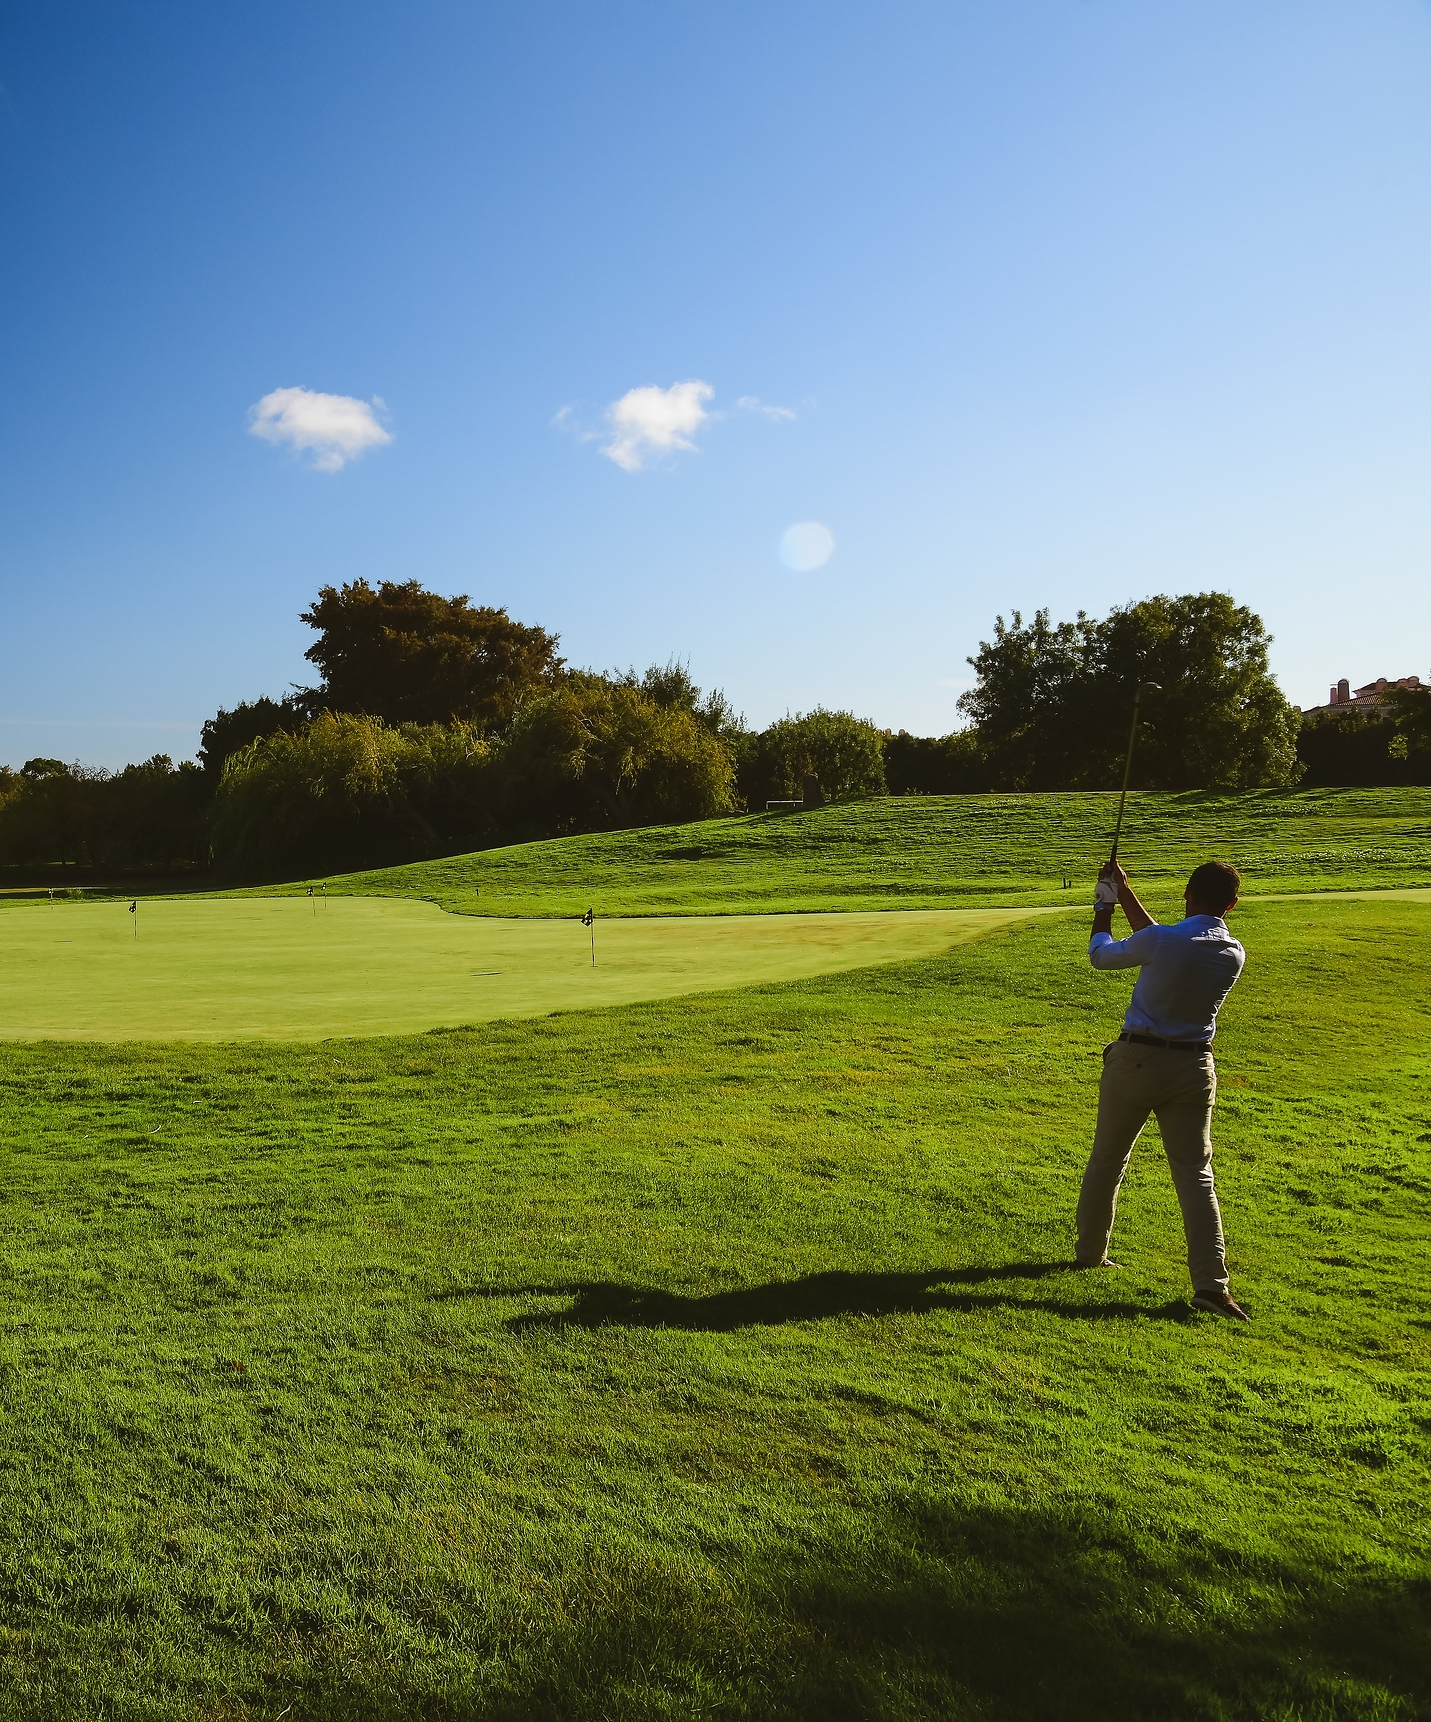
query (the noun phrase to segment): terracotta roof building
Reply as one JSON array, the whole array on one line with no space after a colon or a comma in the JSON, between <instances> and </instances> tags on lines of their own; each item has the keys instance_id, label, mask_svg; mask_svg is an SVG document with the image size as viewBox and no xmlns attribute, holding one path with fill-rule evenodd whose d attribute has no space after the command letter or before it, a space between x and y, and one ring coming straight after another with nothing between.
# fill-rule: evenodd
<instances>
[{"instance_id":1,"label":"terracotta roof building","mask_svg":"<svg viewBox=\"0 0 1431 1722\"><path fill-rule=\"evenodd\" d=\"M1345 712L1354 711L1370 713L1381 707L1388 693L1396 689L1419 690L1424 686L1419 677L1413 675L1396 680L1390 680L1384 677L1353 690L1346 678L1331 687L1328 706L1320 709Z\"/></svg>"}]
</instances>

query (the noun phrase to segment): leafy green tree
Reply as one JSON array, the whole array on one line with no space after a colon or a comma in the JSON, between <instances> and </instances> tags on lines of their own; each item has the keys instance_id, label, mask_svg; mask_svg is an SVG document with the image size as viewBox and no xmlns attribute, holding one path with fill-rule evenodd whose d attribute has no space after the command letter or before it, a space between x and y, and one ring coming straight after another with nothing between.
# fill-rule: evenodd
<instances>
[{"instance_id":1,"label":"leafy green tree","mask_svg":"<svg viewBox=\"0 0 1431 1722\"><path fill-rule=\"evenodd\" d=\"M1160 684L1161 692L1145 698L1134 780L1138 786L1165 789L1231 789L1290 784L1300 775L1295 742L1300 721L1269 673L1268 637L1260 618L1225 594L1212 592L1175 598L1159 596L1116 609L1100 622L1081 612L1075 622L1051 625L1047 611L1038 611L1029 625L1014 611L1011 625L998 618L993 636L970 661L979 679L959 704L974 722L995 783L1001 788L1043 790L1115 787L1119 780L1135 688L1146 680Z\"/></svg>"},{"instance_id":2,"label":"leafy green tree","mask_svg":"<svg viewBox=\"0 0 1431 1722\"><path fill-rule=\"evenodd\" d=\"M475 848L504 836L550 834L706 817L731 810L733 767L724 746L688 710L657 704L636 686L580 672L525 700L503 732L490 736L477 724L388 726L380 717L324 712L303 728L258 739L229 757L215 798L212 824L215 859L226 872L237 877L279 877L348 869Z\"/></svg>"},{"instance_id":3,"label":"leafy green tree","mask_svg":"<svg viewBox=\"0 0 1431 1722\"><path fill-rule=\"evenodd\" d=\"M751 738L740 751L738 769L739 788L747 805L758 810L768 799L799 798L806 774L816 776L826 799L835 800L885 793L884 734L872 723L845 712L818 708L806 714L787 716Z\"/></svg>"},{"instance_id":4,"label":"leafy green tree","mask_svg":"<svg viewBox=\"0 0 1431 1722\"><path fill-rule=\"evenodd\" d=\"M897 795L914 793L931 794L977 793L995 787L976 730L968 729L937 738L913 736L903 733L885 738L884 755L885 777L889 793Z\"/></svg>"},{"instance_id":5,"label":"leafy green tree","mask_svg":"<svg viewBox=\"0 0 1431 1722\"><path fill-rule=\"evenodd\" d=\"M89 843L95 865L129 868L155 868L183 864L206 864L208 856L206 816L210 787L198 765L188 759L175 764L169 756L160 754L140 763L126 766L98 787L98 823Z\"/></svg>"},{"instance_id":6,"label":"leafy green tree","mask_svg":"<svg viewBox=\"0 0 1431 1722\"><path fill-rule=\"evenodd\" d=\"M1387 708L1396 733L1389 746L1391 756L1405 761L1410 773L1409 781L1420 784L1431 782L1431 687L1390 689Z\"/></svg>"},{"instance_id":7,"label":"leafy green tree","mask_svg":"<svg viewBox=\"0 0 1431 1722\"><path fill-rule=\"evenodd\" d=\"M0 809L0 857L13 864L75 864L114 870L192 865L205 858L204 811L206 796L202 773L192 761L176 765L164 754L114 773L43 758L26 762Z\"/></svg>"},{"instance_id":8,"label":"leafy green tree","mask_svg":"<svg viewBox=\"0 0 1431 1722\"><path fill-rule=\"evenodd\" d=\"M282 877L376 865L473 847L491 833L490 800L491 749L476 724L390 726L375 716L324 712L297 733L281 731L254 741L228 758L213 804L213 844L216 861L225 872L244 877Z\"/></svg>"},{"instance_id":9,"label":"leafy green tree","mask_svg":"<svg viewBox=\"0 0 1431 1722\"><path fill-rule=\"evenodd\" d=\"M216 785L228 757L253 741L265 738L282 730L294 731L308 720L304 696L291 695L276 701L265 696L250 702L241 702L232 710L221 709L203 724L198 752L203 770L212 785Z\"/></svg>"},{"instance_id":10,"label":"leafy green tree","mask_svg":"<svg viewBox=\"0 0 1431 1722\"><path fill-rule=\"evenodd\" d=\"M532 697L520 707L498 747L498 777L506 786L501 807L513 828L561 832L706 818L734 810L733 765L728 751L699 714L682 703L657 703L634 678L619 681L587 672L571 673L560 687Z\"/></svg>"},{"instance_id":11,"label":"leafy green tree","mask_svg":"<svg viewBox=\"0 0 1431 1722\"><path fill-rule=\"evenodd\" d=\"M7 802L0 825L0 858L9 864L59 863L65 865L86 864L90 858L90 842L96 822L96 788L107 775L104 771L38 757L25 762L19 774L20 786Z\"/></svg>"},{"instance_id":12,"label":"leafy green tree","mask_svg":"<svg viewBox=\"0 0 1431 1722\"><path fill-rule=\"evenodd\" d=\"M448 598L429 592L414 579L401 584L382 581L376 591L361 579L338 588L326 585L302 619L320 635L305 655L322 673L321 687L304 691L309 709L365 713L392 722L505 721L524 694L556 685L563 667L555 635L511 621L505 609L473 606L466 595Z\"/></svg>"},{"instance_id":13,"label":"leafy green tree","mask_svg":"<svg viewBox=\"0 0 1431 1722\"><path fill-rule=\"evenodd\" d=\"M633 670L621 679L624 685L637 687L658 706L686 711L709 732L728 744L746 733L744 720L736 713L722 690L714 689L706 694L693 682L686 662L672 658L664 666L652 665L638 681Z\"/></svg>"},{"instance_id":14,"label":"leafy green tree","mask_svg":"<svg viewBox=\"0 0 1431 1722\"><path fill-rule=\"evenodd\" d=\"M1303 715L1297 746L1305 771L1303 783L1308 787L1371 786L1401 786L1431 784L1431 689L1391 689L1382 707L1369 711L1341 708L1318 708Z\"/></svg>"}]
</instances>

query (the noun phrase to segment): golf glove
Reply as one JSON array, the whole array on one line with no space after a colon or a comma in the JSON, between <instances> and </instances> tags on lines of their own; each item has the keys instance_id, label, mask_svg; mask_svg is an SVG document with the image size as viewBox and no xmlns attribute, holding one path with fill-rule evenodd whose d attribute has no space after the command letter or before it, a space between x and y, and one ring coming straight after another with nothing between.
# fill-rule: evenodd
<instances>
[{"instance_id":1,"label":"golf glove","mask_svg":"<svg viewBox=\"0 0 1431 1722\"><path fill-rule=\"evenodd\" d=\"M1097 881L1095 893L1095 910L1116 907L1119 900L1118 887L1112 879L1106 878L1101 878Z\"/></svg>"}]
</instances>

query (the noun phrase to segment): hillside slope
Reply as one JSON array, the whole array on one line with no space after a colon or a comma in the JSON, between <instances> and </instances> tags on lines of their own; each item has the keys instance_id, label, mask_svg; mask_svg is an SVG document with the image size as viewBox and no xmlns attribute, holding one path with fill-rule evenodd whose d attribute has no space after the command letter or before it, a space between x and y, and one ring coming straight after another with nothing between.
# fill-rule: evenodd
<instances>
[{"instance_id":1,"label":"hillside slope","mask_svg":"<svg viewBox=\"0 0 1431 1722\"><path fill-rule=\"evenodd\" d=\"M600 914L743 914L822 909L947 909L994 904L1084 902L1109 844L1118 796L894 796L799 813L769 813L538 842L328 878L328 892L422 898L457 913L564 916L594 905ZM1129 798L1121 855L1142 888L1171 903L1194 864L1216 855L1242 868L1250 894L1296 890L1350 890L1431 883L1431 789L1256 790L1239 796L1138 794ZM264 890L307 890L305 880Z\"/></svg>"},{"instance_id":2,"label":"hillside slope","mask_svg":"<svg viewBox=\"0 0 1431 1722\"><path fill-rule=\"evenodd\" d=\"M794 814L764 814L543 841L327 879L329 892L420 897L462 914L565 917L593 905L602 914L643 915L953 907L1084 902L1108 846L1118 798L1110 793L876 798ZM1172 902L1191 867L1210 856L1230 860L1244 872L1248 893L1431 885L1431 788L1132 795L1120 855L1141 886ZM305 881L267 888L284 893L307 888Z\"/></svg>"}]
</instances>

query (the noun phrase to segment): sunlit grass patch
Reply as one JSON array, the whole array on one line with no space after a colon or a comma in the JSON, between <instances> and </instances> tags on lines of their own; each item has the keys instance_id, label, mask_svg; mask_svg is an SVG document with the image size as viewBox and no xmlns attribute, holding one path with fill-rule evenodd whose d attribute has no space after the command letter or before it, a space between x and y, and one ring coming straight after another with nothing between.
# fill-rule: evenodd
<instances>
[{"instance_id":1,"label":"sunlit grass patch","mask_svg":"<svg viewBox=\"0 0 1431 1722\"><path fill-rule=\"evenodd\" d=\"M1427 1681L1428 1220L1431 1216L1431 909L1387 902L1259 905L1239 918L1250 968L1225 1010L1216 1141L1235 1287L1257 1319L1244 1331L1190 1314L1177 1206L1151 1129L1120 1205L1117 1275L1070 1271L1071 1212L1091 1124L1099 1047L1115 1029L1129 980L1088 970L1080 927L1054 916L940 956L778 985L417 1036L292 1046L10 1045L0 1075L6 1201L0 1272L0 1715L407 1717L1413 1717Z\"/></svg>"}]
</instances>

